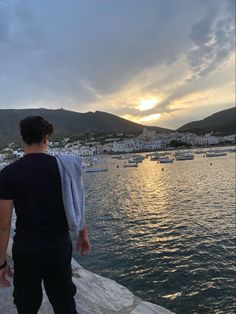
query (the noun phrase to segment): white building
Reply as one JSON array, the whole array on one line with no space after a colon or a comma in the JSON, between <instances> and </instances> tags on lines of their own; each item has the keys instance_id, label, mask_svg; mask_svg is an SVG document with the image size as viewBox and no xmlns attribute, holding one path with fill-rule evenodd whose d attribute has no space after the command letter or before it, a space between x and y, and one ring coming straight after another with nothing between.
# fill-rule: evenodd
<instances>
[{"instance_id":1,"label":"white building","mask_svg":"<svg viewBox=\"0 0 236 314\"><path fill-rule=\"evenodd\" d=\"M234 144L236 143L236 134L231 134L233 135L224 136L223 139L225 141L230 142Z\"/></svg>"},{"instance_id":2,"label":"white building","mask_svg":"<svg viewBox=\"0 0 236 314\"><path fill-rule=\"evenodd\" d=\"M81 146L78 152L79 155L84 156L90 156L95 155L95 149L94 147L86 146Z\"/></svg>"},{"instance_id":3,"label":"white building","mask_svg":"<svg viewBox=\"0 0 236 314\"><path fill-rule=\"evenodd\" d=\"M140 151L144 149L145 145L144 146L144 141L138 138L131 138L123 141L117 142L113 142L112 152L125 152Z\"/></svg>"}]
</instances>

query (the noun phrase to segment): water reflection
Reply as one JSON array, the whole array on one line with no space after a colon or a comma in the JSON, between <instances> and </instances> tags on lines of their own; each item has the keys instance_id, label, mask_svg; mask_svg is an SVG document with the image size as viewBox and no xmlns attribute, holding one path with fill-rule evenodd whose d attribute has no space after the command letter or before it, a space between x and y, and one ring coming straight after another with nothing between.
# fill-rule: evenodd
<instances>
[{"instance_id":1,"label":"water reflection","mask_svg":"<svg viewBox=\"0 0 236 314\"><path fill-rule=\"evenodd\" d=\"M85 174L87 213L87 218L90 229L93 250L90 255L79 259L82 265L93 271L116 280L147 300L160 304L178 313L233 313L233 303L235 291L234 279L235 217L235 158L233 153L212 161L211 167L209 160L198 155L195 160L162 165L146 160L137 168L117 168L115 163L122 165L120 161L109 160L109 171L104 173Z\"/></svg>"}]
</instances>

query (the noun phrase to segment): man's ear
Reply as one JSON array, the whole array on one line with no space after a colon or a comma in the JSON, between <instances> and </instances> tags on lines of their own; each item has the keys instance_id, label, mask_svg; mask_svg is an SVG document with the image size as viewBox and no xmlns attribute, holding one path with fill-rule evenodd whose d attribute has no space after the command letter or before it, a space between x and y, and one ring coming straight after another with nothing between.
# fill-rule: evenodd
<instances>
[{"instance_id":1,"label":"man's ear","mask_svg":"<svg viewBox=\"0 0 236 314\"><path fill-rule=\"evenodd\" d=\"M46 145L48 144L48 135L46 135L43 140L43 144Z\"/></svg>"}]
</instances>

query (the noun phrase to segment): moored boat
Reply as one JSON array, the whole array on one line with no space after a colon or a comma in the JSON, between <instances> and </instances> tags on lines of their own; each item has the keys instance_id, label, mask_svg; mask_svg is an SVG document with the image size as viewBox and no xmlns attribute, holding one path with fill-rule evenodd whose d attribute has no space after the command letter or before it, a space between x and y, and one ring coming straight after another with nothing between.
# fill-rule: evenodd
<instances>
[{"instance_id":1,"label":"moored boat","mask_svg":"<svg viewBox=\"0 0 236 314\"><path fill-rule=\"evenodd\" d=\"M225 156L228 154L225 152L206 152L206 157L214 157Z\"/></svg>"},{"instance_id":2,"label":"moored boat","mask_svg":"<svg viewBox=\"0 0 236 314\"><path fill-rule=\"evenodd\" d=\"M141 162L146 158L144 156L140 155L133 155L132 158L135 162Z\"/></svg>"},{"instance_id":3,"label":"moored boat","mask_svg":"<svg viewBox=\"0 0 236 314\"><path fill-rule=\"evenodd\" d=\"M158 161L161 156L159 155L154 155L150 157L150 160L153 161Z\"/></svg>"},{"instance_id":4,"label":"moored boat","mask_svg":"<svg viewBox=\"0 0 236 314\"><path fill-rule=\"evenodd\" d=\"M194 159L194 155L191 153L184 153L182 154L178 154L176 155L176 159L177 161L192 160Z\"/></svg>"},{"instance_id":5,"label":"moored boat","mask_svg":"<svg viewBox=\"0 0 236 314\"><path fill-rule=\"evenodd\" d=\"M173 163L173 159L171 159L168 157L160 157L157 162L162 163Z\"/></svg>"}]
</instances>

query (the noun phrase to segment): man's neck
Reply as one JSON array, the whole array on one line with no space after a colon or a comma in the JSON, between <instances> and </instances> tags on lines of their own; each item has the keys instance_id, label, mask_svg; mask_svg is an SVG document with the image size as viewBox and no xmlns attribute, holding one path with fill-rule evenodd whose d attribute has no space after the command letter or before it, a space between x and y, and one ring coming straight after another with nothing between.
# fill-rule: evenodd
<instances>
[{"instance_id":1,"label":"man's neck","mask_svg":"<svg viewBox=\"0 0 236 314\"><path fill-rule=\"evenodd\" d=\"M24 152L25 156L26 154L39 153L44 153L46 152L45 147L42 147L38 145L33 145L29 146L25 146L24 148Z\"/></svg>"}]
</instances>

